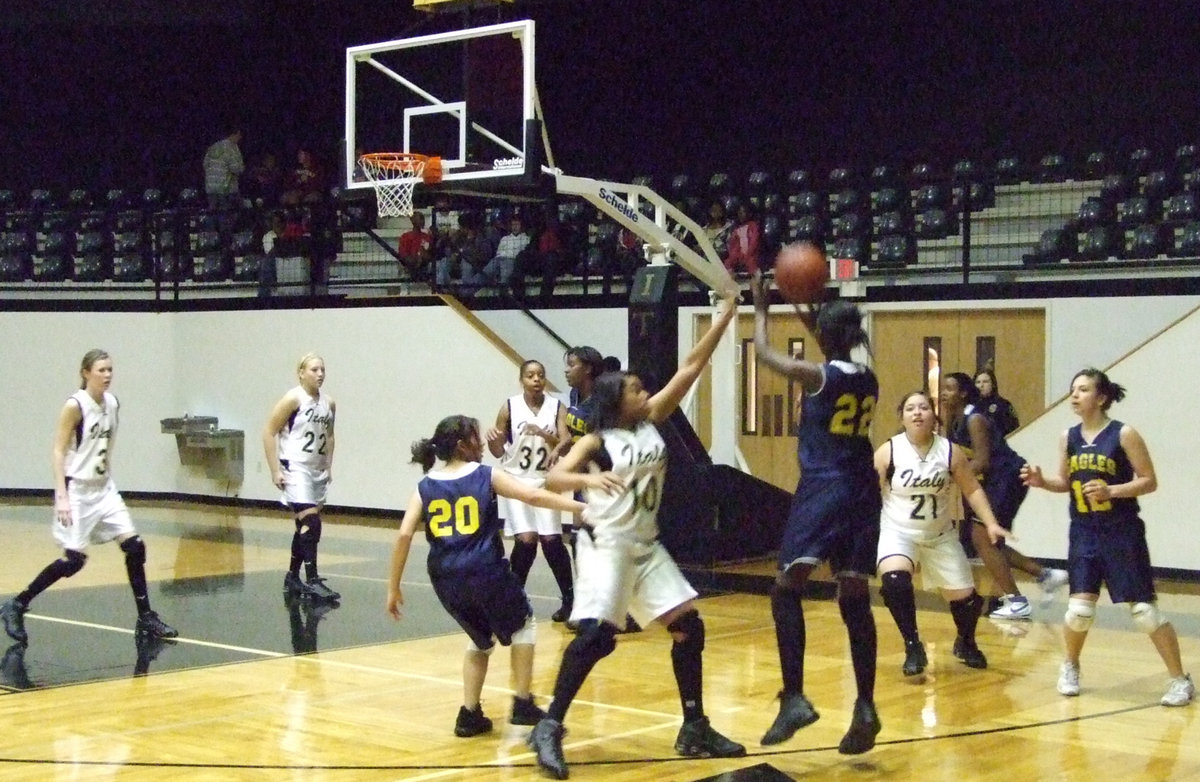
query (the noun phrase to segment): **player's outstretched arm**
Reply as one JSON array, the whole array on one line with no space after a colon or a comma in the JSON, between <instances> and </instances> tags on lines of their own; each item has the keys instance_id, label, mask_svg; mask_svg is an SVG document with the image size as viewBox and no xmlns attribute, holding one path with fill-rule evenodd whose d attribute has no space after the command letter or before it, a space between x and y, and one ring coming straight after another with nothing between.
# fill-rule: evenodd
<instances>
[{"instance_id":1,"label":"player's outstretched arm","mask_svg":"<svg viewBox=\"0 0 1200 782\"><path fill-rule=\"evenodd\" d=\"M824 380L824 370L820 364L792 357L777 350L770 345L767 329L768 299L767 295L768 281L757 272L750 285L755 307L755 355L757 360L779 374L796 379L807 392L814 392L820 388ZM797 312L807 324L812 318L806 318L797 307ZM815 334L815 324L809 329Z\"/></svg>"},{"instance_id":2,"label":"player's outstretched arm","mask_svg":"<svg viewBox=\"0 0 1200 782\"><path fill-rule=\"evenodd\" d=\"M699 376L708 362L727 327L736 315L738 302L737 296L732 294L723 299L709 329L682 361L678 370L659 392L653 395L649 400L649 420L656 423L662 422L673 413L688 390Z\"/></svg>"}]
</instances>

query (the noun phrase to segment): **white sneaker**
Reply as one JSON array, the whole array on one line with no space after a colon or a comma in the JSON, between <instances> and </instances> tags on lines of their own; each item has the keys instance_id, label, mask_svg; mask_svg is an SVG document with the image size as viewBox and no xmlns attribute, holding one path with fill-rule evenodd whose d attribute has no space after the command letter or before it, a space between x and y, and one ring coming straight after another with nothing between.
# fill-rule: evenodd
<instances>
[{"instance_id":1,"label":"white sneaker","mask_svg":"<svg viewBox=\"0 0 1200 782\"><path fill-rule=\"evenodd\" d=\"M989 617L994 619L1027 620L1031 618L1032 611L1027 598L1022 595L1007 595L1002 598L1002 605L990 613Z\"/></svg>"},{"instance_id":2,"label":"white sneaker","mask_svg":"<svg viewBox=\"0 0 1200 782\"><path fill-rule=\"evenodd\" d=\"M1167 690L1160 700L1162 705L1176 707L1188 705L1193 700L1195 689L1190 673L1181 677L1171 679Z\"/></svg>"},{"instance_id":3,"label":"white sneaker","mask_svg":"<svg viewBox=\"0 0 1200 782\"><path fill-rule=\"evenodd\" d=\"M1041 589L1040 605L1044 608L1048 607L1053 601L1058 591L1069 583L1069 575L1066 570L1051 568L1044 568L1041 576L1037 582Z\"/></svg>"},{"instance_id":4,"label":"white sneaker","mask_svg":"<svg viewBox=\"0 0 1200 782\"><path fill-rule=\"evenodd\" d=\"M1076 696L1080 694L1079 677L1080 671L1078 665L1065 660L1060 667L1060 675L1057 684L1057 690L1061 695L1068 696Z\"/></svg>"}]
</instances>

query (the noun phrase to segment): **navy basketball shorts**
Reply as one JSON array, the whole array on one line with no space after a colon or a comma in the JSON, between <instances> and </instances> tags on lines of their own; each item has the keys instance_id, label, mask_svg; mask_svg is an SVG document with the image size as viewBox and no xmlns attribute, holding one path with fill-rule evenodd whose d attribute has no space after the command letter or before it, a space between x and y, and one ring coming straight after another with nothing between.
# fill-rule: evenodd
<instances>
[{"instance_id":1,"label":"navy basketball shorts","mask_svg":"<svg viewBox=\"0 0 1200 782\"><path fill-rule=\"evenodd\" d=\"M505 646L510 646L512 635L522 628L532 614L532 608L520 583L506 562L501 566L494 566L481 573L430 576L435 593L445 609L467 634L478 649L487 650L494 645L493 637Z\"/></svg>"},{"instance_id":2,"label":"navy basketball shorts","mask_svg":"<svg viewBox=\"0 0 1200 782\"><path fill-rule=\"evenodd\" d=\"M1084 593L1099 594L1102 585L1106 586L1113 603L1142 602L1154 602L1156 598L1144 522L1137 517L1130 519L1112 519L1096 524L1071 523L1069 534L1068 565L1070 589L1071 594Z\"/></svg>"},{"instance_id":3,"label":"navy basketball shorts","mask_svg":"<svg viewBox=\"0 0 1200 782\"><path fill-rule=\"evenodd\" d=\"M877 476L873 473L856 478L842 475L802 477L792 502L780 547L779 564L781 570L786 570L793 564L817 564L828 560L834 575L852 575L871 576L875 570L880 525L881 499Z\"/></svg>"}]
</instances>

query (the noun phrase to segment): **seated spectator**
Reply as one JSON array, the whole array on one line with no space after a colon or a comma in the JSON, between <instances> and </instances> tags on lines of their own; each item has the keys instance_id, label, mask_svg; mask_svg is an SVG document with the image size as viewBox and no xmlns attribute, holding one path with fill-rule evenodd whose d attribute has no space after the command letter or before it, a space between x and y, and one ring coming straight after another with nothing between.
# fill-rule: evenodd
<instances>
[{"instance_id":1,"label":"seated spectator","mask_svg":"<svg viewBox=\"0 0 1200 782\"><path fill-rule=\"evenodd\" d=\"M564 242L560 232L560 224L555 210L549 209L545 215L543 224L540 230L536 231L537 239L518 254L511 283L514 294L519 298L524 295L525 280L526 276L542 277L541 296L545 300L551 296L556 280L564 265Z\"/></svg>"},{"instance_id":2,"label":"seated spectator","mask_svg":"<svg viewBox=\"0 0 1200 782\"><path fill-rule=\"evenodd\" d=\"M438 258L435 271L435 284L440 290L450 287L454 270L457 265L464 294L471 295L482 277L482 272L492 255L492 247L483 232L482 220L477 213L462 213L459 222L460 229L454 236L448 251L444 256Z\"/></svg>"},{"instance_id":3,"label":"seated spectator","mask_svg":"<svg viewBox=\"0 0 1200 782\"><path fill-rule=\"evenodd\" d=\"M644 244L639 236L629 229L623 227L616 233L616 250L615 257L616 267L614 271L623 276L632 276L638 268L646 263Z\"/></svg>"},{"instance_id":4,"label":"seated spectator","mask_svg":"<svg viewBox=\"0 0 1200 782\"><path fill-rule=\"evenodd\" d=\"M305 147L297 151L297 166L284 177L284 191L281 200L284 205L291 206L307 203L315 203L322 200L325 186L324 176L314 156Z\"/></svg>"},{"instance_id":5,"label":"seated spectator","mask_svg":"<svg viewBox=\"0 0 1200 782\"><path fill-rule=\"evenodd\" d=\"M256 164L249 168L243 179L245 196L255 208L273 208L279 205L283 189L283 172L275 155L267 152Z\"/></svg>"},{"instance_id":6,"label":"seated spectator","mask_svg":"<svg viewBox=\"0 0 1200 782\"><path fill-rule=\"evenodd\" d=\"M745 203L739 206L737 214L737 223L730 234L728 254L725 259L726 268L733 274L741 267L749 276L759 271L760 227L751 206Z\"/></svg>"},{"instance_id":7,"label":"seated spectator","mask_svg":"<svg viewBox=\"0 0 1200 782\"><path fill-rule=\"evenodd\" d=\"M402 266L413 280L427 279L432 261L434 238L431 232L425 229L425 215L417 210L411 217L412 228L400 236L398 242L398 252Z\"/></svg>"},{"instance_id":8,"label":"seated spectator","mask_svg":"<svg viewBox=\"0 0 1200 782\"><path fill-rule=\"evenodd\" d=\"M728 218L721 202L715 200L709 207L708 214L709 218L707 223L703 226L704 233L712 244L719 258L724 261L729 251L728 245L730 235L733 229L733 224Z\"/></svg>"},{"instance_id":9,"label":"seated spectator","mask_svg":"<svg viewBox=\"0 0 1200 782\"><path fill-rule=\"evenodd\" d=\"M520 216L514 214L509 223L509 233L500 238L494 255L478 274L469 279L464 272L464 283L482 284L497 283L503 286L510 283L516 263L517 256L530 244L530 237L524 230L523 222Z\"/></svg>"}]
</instances>

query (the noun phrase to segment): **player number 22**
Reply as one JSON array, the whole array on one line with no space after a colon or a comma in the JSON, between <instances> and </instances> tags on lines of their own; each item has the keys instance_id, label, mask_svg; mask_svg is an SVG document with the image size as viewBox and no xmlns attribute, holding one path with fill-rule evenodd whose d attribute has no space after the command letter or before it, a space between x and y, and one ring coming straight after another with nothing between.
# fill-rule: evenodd
<instances>
[{"instance_id":1,"label":"player number 22","mask_svg":"<svg viewBox=\"0 0 1200 782\"><path fill-rule=\"evenodd\" d=\"M480 516L478 502L474 497L466 496L457 499L452 506L448 500L436 499L430 502L428 508L429 519L428 525L430 532L434 537L447 537L455 534L470 535L476 532L480 526Z\"/></svg>"},{"instance_id":2,"label":"player number 22","mask_svg":"<svg viewBox=\"0 0 1200 782\"><path fill-rule=\"evenodd\" d=\"M860 398L850 393L845 393L838 397L835 403L835 410L830 422L829 429L832 434L844 436L868 436L876 400L874 396L868 396Z\"/></svg>"}]
</instances>

